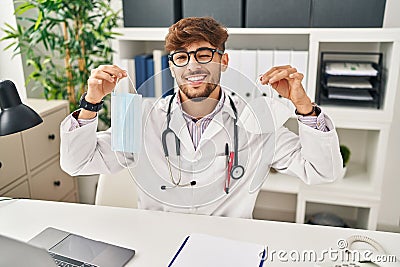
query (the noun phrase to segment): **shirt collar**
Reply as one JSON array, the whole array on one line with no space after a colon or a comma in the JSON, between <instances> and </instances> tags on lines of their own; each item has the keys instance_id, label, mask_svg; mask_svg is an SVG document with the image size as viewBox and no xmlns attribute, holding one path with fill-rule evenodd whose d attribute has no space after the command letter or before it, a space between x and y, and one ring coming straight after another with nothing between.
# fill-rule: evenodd
<instances>
[{"instance_id":1,"label":"shirt collar","mask_svg":"<svg viewBox=\"0 0 400 267\"><path fill-rule=\"evenodd\" d=\"M225 92L221 89L221 95L219 101L213 111L199 120L209 119L213 119L216 114L223 109L227 97L226 96ZM182 107L181 99L180 96L179 92L177 92L176 103L179 107L183 115L186 120L196 121L197 119L184 111Z\"/></svg>"}]
</instances>

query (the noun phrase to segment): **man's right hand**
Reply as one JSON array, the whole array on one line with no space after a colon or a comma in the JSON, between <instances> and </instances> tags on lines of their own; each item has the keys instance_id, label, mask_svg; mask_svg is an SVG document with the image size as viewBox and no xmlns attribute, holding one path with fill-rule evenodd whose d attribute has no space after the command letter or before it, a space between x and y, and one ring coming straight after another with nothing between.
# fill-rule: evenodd
<instances>
[{"instance_id":1,"label":"man's right hand","mask_svg":"<svg viewBox=\"0 0 400 267\"><path fill-rule=\"evenodd\" d=\"M113 65L101 65L97 68L92 70L90 76L88 80L88 88L85 100L90 103L94 104L98 103L108 94L112 92L115 87L118 80L127 77L126 71L123 70L117 66ZM80 119L90 119L96 117L96 112L94 112L82 109L78 117Z\"/></svg>"}]
</instances>

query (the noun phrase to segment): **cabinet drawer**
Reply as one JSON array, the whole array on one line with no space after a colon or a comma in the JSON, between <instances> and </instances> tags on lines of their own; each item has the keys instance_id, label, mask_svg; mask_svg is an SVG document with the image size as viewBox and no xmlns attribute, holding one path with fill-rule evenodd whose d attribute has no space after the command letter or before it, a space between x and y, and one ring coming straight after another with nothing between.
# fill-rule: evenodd
<instances>
[{"instance_id":1,"label":"cabinet drawer","mask_svg":"<svg viewBox=\"0 0 400 267\"><path fill-rule=\"evenodd\" d=\"M27 181L24 181L24 182L15 187L2 195L2 196L14 198L30 198L29 190L29 186Z\"/></svg>"},{"instance_id":2,"label":"cabinet drawer","mask_svg":"<svg viewBox=\"0 0 400 267\"><path fill-rule=\"evenodd\" d=\"M78 202L77 197L77 193L75 192L62 199L61 201L64 202L76 203Z\"/></svg>"},{"instance_id":3,"label":"cabinet drawer","mask_svg":"<svg viewBox=\"0 0 400 267\"><path fill-rule=\"evenodd\" d=\"M36 199L53 200L60 200L64 198L68 193L74 189L74 178L62 171L59 164L59 159L54 162L34 175L33 174L30 182L31 186L31 194L32 198Z\"/></svg>"},{"instance_id":4,"label":"cabinet drawer","mask_svg":"<svg viewBox=\"0 0 400 267\"><path fill-rule=\"evenodd\" d=\"M20 177L26 174L26 167L23 150L21 139L21 135L18 133L14 134L0 137L0 188L4 187Z\"/></svg>"},{"instance_id":5,"label":"cabinet drawer","mask_svg":"<svg viewBox=\"0 0 400 267\"><path fill-rule=\"evenodd\" d=\"M62 109L58 111L43 117L43 123L40 125L24 132L22 134L26 150L27 158L29 163L30 169L34 169L42 163L47 161L55 156L59 153L60 141L59 133L59 129L61 121L65 118L66 114L66 109Z\"/></svg>"}]
</instances>

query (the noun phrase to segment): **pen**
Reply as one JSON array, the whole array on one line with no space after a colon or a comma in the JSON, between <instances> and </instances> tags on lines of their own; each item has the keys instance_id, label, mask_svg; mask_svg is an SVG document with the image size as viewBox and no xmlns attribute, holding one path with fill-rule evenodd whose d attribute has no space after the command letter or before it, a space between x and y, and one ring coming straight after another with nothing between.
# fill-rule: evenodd
<instances>
[{"instance_id":1,"label":"pen","mask_svg":"<svg viewBox=\"0 0 400 267\"><path fill-rule=\"evenodd\" d=\"M263 267L264 262L266 259L266 249L264 248L263 252L261 252L260 251L261 258L260 262L259 267ZM262 256L261 254L262 253Z\"/></svg>"},{"instance_id":2,"label":"pen","mask_svg":"<svg viewBox=\"0 0 400 267\"><path fill-rule=\"evenodd\" d=\"M229 159L227 171L227 176L225 186L225 191L227 195L229 192L230 183L231 173L232 168L234 159L234 152L230 152L229 157Z\"/></svg>"},{"instance_id":3,"label":"pen","mask_svg":"<svg viewBox=\"0 0 400 267\"><path fill-rule=\"evenodd\" d=\"M227 176L225 182L225 186L224 190L228 195L228 178L229 174L228 170L229 154L229 147L228 143L226 143L225 148L225 153L226 159L225 164L225 168L227 171Z\"/></svg>"},{"instance_id":4,"label":"pen","mask_svg":"<svg viewBox=\"0 0 400 267\"><path fill-rule=\"evenodd\" d=\"M226 161L225 168L227 168L229 160L229 146L227 142L225 146L225 151Z\"/></svg>"}]
</instances>

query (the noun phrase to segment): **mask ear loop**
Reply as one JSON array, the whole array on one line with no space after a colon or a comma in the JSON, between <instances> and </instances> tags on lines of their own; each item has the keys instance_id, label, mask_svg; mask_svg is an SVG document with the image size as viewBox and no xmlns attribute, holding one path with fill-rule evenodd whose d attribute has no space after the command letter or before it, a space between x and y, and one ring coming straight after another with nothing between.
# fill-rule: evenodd
<instances>
[{"instance_id":1,"label":"mask ear loop","mask_svg":"<svg viewBox=\"0 0 400 267\"><path fill-rule=\"evenodd\" d=\"M268 88L266 93L267 93L267 97L272 98L273 98L273 94L274 90L270 84L268 83L267 85L263 85L261 84L261 80L260 80L263 75L264 74L260 74L257 78L256 80L256 84L258 88L260 88L266 86Z\"/></svg>"},{"instance_id":2,"label":"mask ear loop","mask_svg":"<svg viewBox=\"0 0 400 267\"><path fill-rule=\"evenodd\" d=\"M132 91L133 94L138 94L138 92L137 91L134 83L130 76L127 73L127 77L131 84L133 89L133 93ZM114 93L115 93L119 84L120 78L117 78L116 86L115 86L113 91L111 92Z\"/></svg>"}]
</instances>

